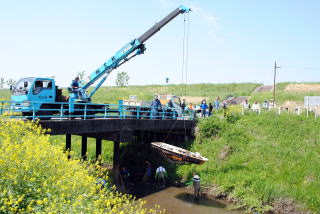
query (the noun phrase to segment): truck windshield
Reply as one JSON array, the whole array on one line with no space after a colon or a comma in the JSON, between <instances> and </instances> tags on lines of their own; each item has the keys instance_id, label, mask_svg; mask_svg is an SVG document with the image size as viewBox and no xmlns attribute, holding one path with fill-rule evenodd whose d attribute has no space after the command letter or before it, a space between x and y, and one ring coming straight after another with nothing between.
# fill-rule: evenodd
<instances>
[{"instance_id":1,"label":"truck windshield","mask_svg":"<svg viewBox=\"0 0 320 214\"><path fill-rule=\"evenodd\" d=\"M32 84L34 79L32 78L23 78L22 80L21 78L15 86L12 92L13 95L24 95L28 94L28 92Z\"/></svg>"}]
</instances>

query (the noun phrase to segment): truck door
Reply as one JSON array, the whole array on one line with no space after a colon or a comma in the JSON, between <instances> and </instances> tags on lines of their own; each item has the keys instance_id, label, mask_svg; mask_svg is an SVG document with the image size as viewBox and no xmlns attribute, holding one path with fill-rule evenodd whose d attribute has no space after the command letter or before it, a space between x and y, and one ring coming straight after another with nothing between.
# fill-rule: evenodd
<instances>
[{"instance_id":1,"label":"truck door","mask_svg":"<svg viewBox=\"0 0 320 214\"><path fill-rule=\"evenodd\" d=\"M55 100L55 90L53 86L53 80L40 79L36 79L33 84L31 96L33 98L30 100L41 103L48 102L54 102Z\"/></svg>"}]
</instances>

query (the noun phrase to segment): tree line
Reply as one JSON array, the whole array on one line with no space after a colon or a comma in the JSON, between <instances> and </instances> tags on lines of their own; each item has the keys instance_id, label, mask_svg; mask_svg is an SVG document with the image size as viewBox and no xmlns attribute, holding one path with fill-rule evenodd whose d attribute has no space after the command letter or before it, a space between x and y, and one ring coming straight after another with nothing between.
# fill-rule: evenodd
<instances>
[{"instance_id":1,"label":"tree line","mask_svg":"<svg viewBox=\"0 0 320 214\"><path fill-rule=\"evenodd\" d=\"M128 85L130 77L129 76L127 73L128 72L118 72L116 80L116 85L119 87L124 87ZM4 77L0 77L0 89L4 89L6 85L9 89L10 88L15 85L16 85L17 81L12 79L5 80L5 78ZM82 72L78 72L77 76L81 79L79 80L83 80L85 75L85 71L80 71Z\"/></svg>"},{"instance_id":2,"label":"tree line","mask_svg":"<svg viewBox=\"0 0 320 214\"><path fill-rule=\"evenodd\" d=\"M12 79L5 80L5 79L4 77L0 77L0 89L6 88L5 87L6 85L9 89L12 85L13 87L16 83L16 81Z\"/></svg>"}]
</instances>

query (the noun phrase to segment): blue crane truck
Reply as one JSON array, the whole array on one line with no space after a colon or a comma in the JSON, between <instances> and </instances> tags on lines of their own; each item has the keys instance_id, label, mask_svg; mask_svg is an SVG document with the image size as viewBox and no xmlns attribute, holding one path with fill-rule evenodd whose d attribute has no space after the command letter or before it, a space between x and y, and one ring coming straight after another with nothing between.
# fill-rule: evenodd
<instances>
[{"instance_id":1,"label":"blue crane truck","mask_svg":"<svg viewBox=\"0 0 320 214\"><path fill-rule=\"evenodd\" d=\"M181 5L173 11L159 22L154 25L139 37L131 41L118 51L101 66L87 77L79 82L79 87L76 93L72 88L68 88L69 96L67 97L63 96L62 89L57 86L55 80L52 78L34 77L21 78L14 87L11 88L12 95L10 108L13 110L19 110L23 116L31 116L34 114L41 116L46 115L45 119L50 119L52 115L59 113L60 108L67 109L66 114L79 115L83 115L84 102L86 107L87 114L91 115L95 114L96 110L102 109L103 105L93 103L91 98L94 94L104 82L112 71L131 59L132 58L138 55L143 54L146 49L144 43L164 26L180 14L191 12L190 8ZM91 92L87 93L87 89L95 83L97 83L93 88Z\"/></svg>"}]
</instances>

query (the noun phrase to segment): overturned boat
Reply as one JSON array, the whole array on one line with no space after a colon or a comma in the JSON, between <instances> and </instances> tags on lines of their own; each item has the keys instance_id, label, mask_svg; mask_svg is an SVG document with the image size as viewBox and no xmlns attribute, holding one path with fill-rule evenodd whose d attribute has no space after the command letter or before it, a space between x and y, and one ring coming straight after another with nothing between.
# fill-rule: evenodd
<instances>
[{"instance_id":1,"label":"overturned boat","mask_svg":"<svg viewBox=\"0 0 320 214\"><path fill-rule=\"evenodd\" d=\"M151 142L151 147L157 150L165 157L171 161L174 162L185 163L183 162L198 164L202 164L207 161L208 161L208 159L200 155L200 153L196 152L195 153L166 143L160 142Z\"/></svg>"}]
</instances>

